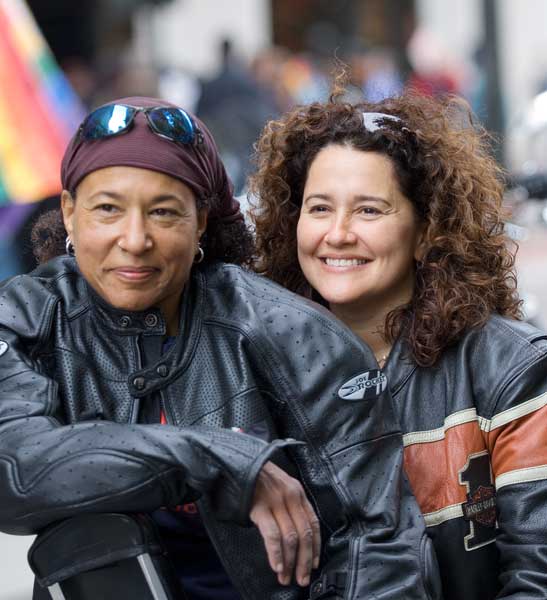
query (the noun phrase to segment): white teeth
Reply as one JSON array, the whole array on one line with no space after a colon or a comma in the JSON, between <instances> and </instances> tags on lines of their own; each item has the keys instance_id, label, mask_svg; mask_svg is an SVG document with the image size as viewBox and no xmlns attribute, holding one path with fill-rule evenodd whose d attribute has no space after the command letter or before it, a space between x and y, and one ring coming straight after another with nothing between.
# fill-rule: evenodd
<instances>
[{"instance_id":1,"label":"white teeth","mask_svg":"<svg viewBox=\"0 0 547 600\"><path fill-rule=\"evenodd\" d=\"M324 258L325 262L328 266L339 267L346 267L357 266L365 264L367 261L363 259L346 259Z\"/></svg>"}]
</instances>

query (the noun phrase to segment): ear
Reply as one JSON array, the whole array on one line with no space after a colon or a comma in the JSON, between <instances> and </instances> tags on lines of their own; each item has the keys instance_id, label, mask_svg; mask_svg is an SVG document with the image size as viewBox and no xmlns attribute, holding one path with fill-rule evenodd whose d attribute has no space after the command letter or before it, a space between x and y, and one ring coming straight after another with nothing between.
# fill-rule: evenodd
<instances>
[{"instance_id":1,"label":"ear","mask_svg":"<svg viewBox=\"0 0 547 600\"><path fill-rule=\"evenodd\" d=\"M75 205L75 201L71 194L68 190L63 190L61 196L61 208L64 225L68 235L72 237L73 231L73 220Z\"/></svg>"},{"instance_id":2,"label":"ear","mask_svg":"<svg viewBox=\"0 0 547 600\"><path fill-rule=\"evenodd\" d=\"M202 236L206 229L207 225L208 215L208 211L204 208L198 210L197 218L198 226L197 232L198 234L198 240Z\"/></svg>"}]
</instances>

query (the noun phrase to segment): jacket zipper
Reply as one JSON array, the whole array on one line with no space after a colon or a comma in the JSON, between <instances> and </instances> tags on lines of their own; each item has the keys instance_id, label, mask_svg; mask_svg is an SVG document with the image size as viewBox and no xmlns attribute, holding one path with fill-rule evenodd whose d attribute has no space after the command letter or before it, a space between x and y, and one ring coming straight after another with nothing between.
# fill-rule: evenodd
<instances>
[{"instance_id":1,"label":"jacket zipper","mask_svg":"<svg viewBox=\"0 0 547 600\"><path fill-rule=\"evenodd\" d=\"M352 538L349 544L347 578L346 589L343 598L345 600L351 600L354 594L354 574L357 569L357 565L359 553L360 538Z\"/></svg>"},{"instance_id":2,"label":"jacket zipper","mask_svg":"<svg viewBox=\"0 0 547 600\"><path fill-rule=\"evenodd\" d=\"M174 425L179 425L173 417L171 409L165 397L163 388L158 391L160 402L160 414L164 416L165 421L161 421L162 423Z\"/></svg>"},{"instance_id":3,"label":"jacket zipper","mask_svg":"<svg viewBox=\"0 0 547 600\"><path fill-rule=\"evenodd\" d=\"M248 597L246 594L236 582L238 581L237 577L234 577L229 566L224 559L224 555L216 538L214 531L214 525L212 525L212 521L207 514L207 511L203 511L199 510L200 519L201 518L209 539L227 574L230 580L243 600L257 600ZM196 504L200 510L201 508L202 502L198 500Z\"/></svg>"},{"instance_id":4,"label":"jacket zipper","mask_svg":"<svg viewBox=\"0 0 547 600\"><path fill-rule=\"evenodd\" d=\"M133 398L132 407L130 417L130 423L133 424L137 423L139 415L141 402L140 398ZM137 362L137 368L138 370L142 369L142 356L139 344L138 338L136 335L133 339L136 350Z\"/></svg>"}]
</instances>

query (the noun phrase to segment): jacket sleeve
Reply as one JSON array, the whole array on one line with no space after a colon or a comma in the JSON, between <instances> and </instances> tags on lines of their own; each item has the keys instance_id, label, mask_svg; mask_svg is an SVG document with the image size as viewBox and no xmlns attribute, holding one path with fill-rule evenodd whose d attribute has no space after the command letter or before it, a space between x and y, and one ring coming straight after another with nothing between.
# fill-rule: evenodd
<instances>
[{"instance_id":1,"label":"jacket sleeve","mask_svg":"<svg viewBox=\"0 0 547 600\"><path fill-rule=\"evenodd\" d=\"M387 600L413 600L436 599L441 597L438 567L420 510L403 471L403 447L402 436L385 376L380 370L370 349L330 315L310 312L311 320L301 314L302 327L283 318L275 319L277 336L270 339L283 339L282 352L273 344L269 358L274 385L287 399L288 421L298 423L297 427L306 432L306 447L295 447L291 451L318 506L332 506L320 515L325 531L331 531L324 543L324 560L320 577L311 588L313 598L320 598L332 581L345 582L336 586L339 596L349 600L360 598L381 598Z\"/></svg>"},{"instance_id":2,"label":"jacket sleeve","mask_svg":"<svg viewBox=\"0 0 547 600\"><path fill-rule=\"evenodd\" d=\"M484 419L481 426L486 432L496 490L498 515L498 531L496 543L500 553L500 580L502 587L498 597L513 600L544 598L547 588L547 555L546 534L547 512L547 342L542 342L528 366L500 393L491 419Z\"/></svg>"},{"instance_id":3,"label":"jacket sleeve","mask_svg":"<svg viewBox=\"0 0 547 600\"><path fill-rule=\"evenodd\" d=\"M247 523L256 477L262 465L278 447L292 443L280 441L269 444L247 435L217 428L202 427L182 428L165 425L129 425L103 421L85 422L69 425L63 424L56 382L39 371L27 347L29 342L5 327L0 327L0 531L13 534L32 534L52 522L84 512L138 512L179 504L207 492L214 503L222 506L227 519Z\"/></svg>"}]
</instances>

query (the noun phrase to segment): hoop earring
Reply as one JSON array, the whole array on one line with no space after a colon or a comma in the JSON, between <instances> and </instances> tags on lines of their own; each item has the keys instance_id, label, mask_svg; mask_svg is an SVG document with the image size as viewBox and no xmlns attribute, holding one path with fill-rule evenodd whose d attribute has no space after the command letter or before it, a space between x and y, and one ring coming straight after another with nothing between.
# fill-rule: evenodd
<instances>
[{"instance_id":1,"label":"hoop earring","mask_svg":"<svg viewBox=\"0 0 547 600\"><path fill-rule=\"evenodd\" d=\"M197 258L194 258L194 264L199 264L204 261L205 253L202 247L198 244Z\"/></svg>"},{"instance_id":2,"label":"hoop earring","mask_svg":"<svg viewBox=\"0 0 547 600\"><path fill-rule=\"evenodd\" d=\"M74 246L71 239L69 235L67 235L65 243L65 246L66 254L70 256L74 256L75 255Z\"/></svg>"}]
</instances>

